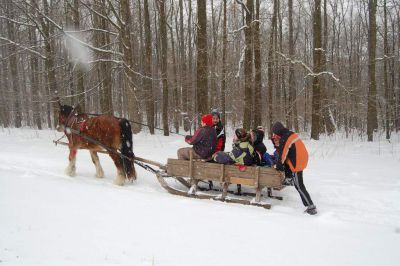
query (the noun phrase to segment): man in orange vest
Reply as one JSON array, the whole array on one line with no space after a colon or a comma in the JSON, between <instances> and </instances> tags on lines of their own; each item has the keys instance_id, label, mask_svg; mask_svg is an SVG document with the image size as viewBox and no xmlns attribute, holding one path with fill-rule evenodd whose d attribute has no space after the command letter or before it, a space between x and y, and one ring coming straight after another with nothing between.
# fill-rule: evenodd
<instances>
[{"instance_id":1,"label":"man in orange vest","mask_svg":"<svg viewBox=\"0 0 400 266\"><path fill-rule=\"evenodd\" d=\"M307 207L306 212L311 215L317 214L317 210L316 207L312 201L310 196L305 187L303 181L303 171L306 167L308 162L308 153L304 144L297 135L297 134L284 127L282 123L276 122L272 127L272 136L271 138L274 145L277 149L279 156L276 166L276 169L280 171L285 171L286 181L285 179L286 184L293 184L300 195L303 204Z\"/></svg>"}]
</instances>

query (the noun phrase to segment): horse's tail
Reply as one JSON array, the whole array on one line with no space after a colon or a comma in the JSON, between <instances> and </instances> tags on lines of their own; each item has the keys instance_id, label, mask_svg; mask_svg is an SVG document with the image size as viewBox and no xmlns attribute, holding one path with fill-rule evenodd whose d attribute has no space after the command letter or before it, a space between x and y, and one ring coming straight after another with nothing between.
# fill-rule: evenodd
<instances>
[{"instance_id":1,"label":"horse's tail","mask_svg":"<svg viewBox=\"0 0 400 266\"><path fill-rule=\"evenodd\" d=\"M136 173L135 171L133 159L134 159L134 154L132 148L133 148L132 135L131 125L127 119L121 119L119 125L120 123L121 133L121 154L122 154L121 158L126 177L136 179Z\"/></svg>"}]
</instances>

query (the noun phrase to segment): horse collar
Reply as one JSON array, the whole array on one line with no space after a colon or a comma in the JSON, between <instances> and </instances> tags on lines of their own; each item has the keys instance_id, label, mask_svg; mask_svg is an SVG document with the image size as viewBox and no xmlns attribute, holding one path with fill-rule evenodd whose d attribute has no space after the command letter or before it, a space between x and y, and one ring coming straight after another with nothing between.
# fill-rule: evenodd
<instances>
[{"instance_id":1,"label":"horse collar","mask_svg":"<svg viewBox=\"0 0 400 266\"><path fill-rule=\"evenodd\" d=\"M77 122L81 125L79 126L80 132L81 132L85 131L87 128L86 124L87 120L82 120L84 121Z\"/></svg>"}]
</instances>

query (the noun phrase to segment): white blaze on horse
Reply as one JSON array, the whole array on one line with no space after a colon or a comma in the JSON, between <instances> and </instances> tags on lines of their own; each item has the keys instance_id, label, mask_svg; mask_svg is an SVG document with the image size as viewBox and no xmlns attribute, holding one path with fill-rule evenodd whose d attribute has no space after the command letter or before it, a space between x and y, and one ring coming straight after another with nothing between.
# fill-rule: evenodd
<instances>
[{"instance_id":1,"label":"white blaze on horse","mask_svg":"<svg viewBox=\"0 0 400 266\"><path fill-rule=\"evenodd\" d=\"M69 155L69 164L65 172L70 176L75 176L76 172L76 157L78 149L88 149L90 153L93 162L96 168L96 177L101 178L105 175L101 166L97 152L107 150L114 163L117 168L117 175L114 183L118 185L124 185L125 179L132 180L136 180L136 174L134 166L134 155L132 149L132 133L130 124L128 120L119 118L109 115L102 115L95 117L90 117L86 114L77 114L72 106L67 105L63 105L59 102L60 111L59 111L57 131L64 132L68 139Z\"/></svg>"}]
</instances>

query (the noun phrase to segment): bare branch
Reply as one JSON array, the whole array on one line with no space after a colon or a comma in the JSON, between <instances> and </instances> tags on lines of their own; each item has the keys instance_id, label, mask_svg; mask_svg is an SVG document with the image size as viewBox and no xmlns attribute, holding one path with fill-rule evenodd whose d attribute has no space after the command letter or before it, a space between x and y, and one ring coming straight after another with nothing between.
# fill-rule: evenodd
<instances>
[{"instance_id":1,"label":"bare branch","mask_svg":"<svg viewBox=\"0 0 400 266\"><path fill-rule=\"evenodd\" d=\"M23 46L11 40L10 40L7 38L0 36L0 40L7 41L7 42L16 46L22 49L22 51L26 51L25 50L37 55L43 59L46 59L46 57L40 53L36 51L31 49L31 48Z\"/></svg>"},{"instance_id":2,"label":"bare branch","mask_svg":"<svg viewBox=\"0 0 400 266\"><path fill-rule=\"evenodd\" d=\"M241 5L248 15L249 13L250 15L250 12L246 5L240 0L236 0L237 3Z\"/></svg>"},{"instance_id":3,"label":"bare branch","mask_svg":"<svg viewBox=\"0 0 400 266\"><path fill-rule=\"evenodd\" d=\"M36 27L36 25L32 24L30 24L18 21L15 20L4 16L0 16L0 19L3 19L11 22L15 24L26 26L32 27Z\"/></svg>"}]
</instances>

